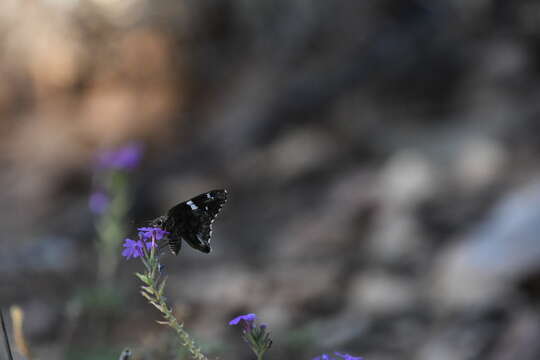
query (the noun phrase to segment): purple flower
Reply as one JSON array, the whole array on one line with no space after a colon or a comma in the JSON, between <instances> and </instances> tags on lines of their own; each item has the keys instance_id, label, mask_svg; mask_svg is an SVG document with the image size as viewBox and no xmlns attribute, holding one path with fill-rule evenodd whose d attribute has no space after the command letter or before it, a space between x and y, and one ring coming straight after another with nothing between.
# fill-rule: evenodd
<instances>
[{"instance_id":1,"label":"purple flower","mask_svg":"<svg viewBox=\"0 0 540 360\"><path fill-rule=\"evenodd\" d=\"M146 227L142 228L138 228L139 232L138 235L140 239L136 241L129 239L125 239L124 245L125 249L123 250L122 255L128 259L146 255L145 254L144 249L150 250L153 248L158 248L157 242L162 239L169 233L160 228Z\"/></svg>"},{"instance_id":2,"label":"purple flower","mask_svg":"<svg viewBox=\"0 0 540 360\"><path fill-rule=\"evenodd\" d=\"M256 314L252 313L244 315L242 315L238 316L230 321L229 324L230 325L237 325L241 322L240 321L252 322L256 320Z\"/></svg>"},{"instance_id":3,"label":"purple flower","mask_svg":"<svg viewBox=\"0 0 540 360\"><path fill-rule=\"evenodd\" d=\"M160 228L156 227L142 227L138 229L139 233L138 234L139 238L145 243L147 249L149 250L153 248L158 248L157 242L165 237L169 233Z\"/></svg>"},{"instance_id":4,"label":"purple flower","mask_svg":"<svg viewBox=\"0 0 540 360\"><path fill-rule=\"evenodd\" d=\"M122 170L131 170L135 168L138 164L142 156L142 147L138 144L133 143L120 148L115 150L104 151L98 155L97 161L99 168Z\"/></svg>"},{"instance_id":5,"label":"purple flower","mask_svg":"<svg viewBox=\"0 0 540 360\"><path fill-rule=\"evenodd\" d=\"M143 256L143 246L142 241L139 240L135 241L131 239L127 238L126 238L123 245L125 248L122 253L122 257L123 256L128 260L131 258L136 258L142 256Z\"/></svg>"},{"instance_id":6,"label":"purple flower","mask_svg":"<svg viewBox=\"0 0 540 360\"><path fill-rule=\"evenodd\" d=\"M152 238L154 238L156 242L164 238L164 236L170 233L158 227L142 227L137 229L139 232L139 237L143 240L148 240Z\"/></svg>"},{"instance_id":7,"label":"purple flower","mask_svg":"<svg viewBox=\"0 0 540 360\"><path fill-rule=\"evenodd\" d=\"M145 242L145 243L147 250L151 250L153 248L158 248L157 242L152 237L151 241Z\"/></svg>"},{"instance_id":8,"label":"purple flower","mask_svg":"<svg viewBox=\"0 0 540 360\"><path fill-rule=\"evenodd\" d=\"M355 357L348 354L338 352L334 352L334 354L338 357L334 357L327 354L323 354L312 359L313 360L359 360L363 360L363 358L359 357Z\"/></svg>"},{"instance_id":9,"label":"purple flower","mask_svg":"<svg viewBox=\"0 0 540 360\"><path fill-rule=\"evenodd\" d=\"M236 325L241 324L243 328L243 330L247 332L251 331L253 324L256 319L256 314L250 313L251 314L241 315L233 319L229 322L229 325Z\"/></svg>"},{"instance_id":10,"label":"purple flower","mask_svg":"<svg viewBox=\"0 0 540 360\"><path fill-rule=\"evenodd\" d=\"M262 324L258 326L255 325L256 315L252 313L244 315L241 315L233 319L229 323L229 325L237 325L241 324L242 328L242 337L256 355L258 359L262 359L265 352L271 348L272 342L270 334L267 330L267 324Z\"/></svg>"},{"instance_id":11,"label":"purple flower","mask_svg":"<svg viewBox=\"0 0 540 360\"><path fill-rule=\"evenodd\" d=\"M355 357L348 354L336 352L334 352L334 354L342 358L344 359L342 360L363 360L363 358L359 357Z\"/></svg>"},{"instance_id":12,"label":"purple flower","mask_svg":"<svg viewBox=\"0 0 540 360\"><path fill-rule=\"evenodd\" d=\"M330 360L332 359L329 355L325 354L323 354L319 356L312 359L313 360Z\"/></svg>"},{"instance_id":13,"label":"purple flower","mask_svg":"<svg viewBox=\"0 0 540 360\"><path fill-rule=\"evenodd\" d=\"M109 206L110 200L106 194L102 191L95 191L90 195L89 202L89 207L92 212L96 214L102 214L107 208Z\"/></svg>"}]
</instances>

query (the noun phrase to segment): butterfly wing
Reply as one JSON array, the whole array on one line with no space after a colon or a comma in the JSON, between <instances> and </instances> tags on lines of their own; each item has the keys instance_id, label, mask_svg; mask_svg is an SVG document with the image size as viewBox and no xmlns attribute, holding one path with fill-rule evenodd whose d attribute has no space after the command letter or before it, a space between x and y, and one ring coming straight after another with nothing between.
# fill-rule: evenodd
<instances>
[{"instance_id":1,"label":"butterfly wing","mask_svg":"<svg viewBox=\"0 0 540 360\"><path fill-rule=\"evenodd\" d=\"M226 190L213 190L208 192L201 194L187 201L180 203L169 210L164 226L165 230L169 232L169 246L172 252L177 255L181 248L181 239L185 240L190 246L202 252L209 253L211 249L210 244L212 229L212 224L220 211L227 198L227 194Z\"/></svg>"}]
</instances>

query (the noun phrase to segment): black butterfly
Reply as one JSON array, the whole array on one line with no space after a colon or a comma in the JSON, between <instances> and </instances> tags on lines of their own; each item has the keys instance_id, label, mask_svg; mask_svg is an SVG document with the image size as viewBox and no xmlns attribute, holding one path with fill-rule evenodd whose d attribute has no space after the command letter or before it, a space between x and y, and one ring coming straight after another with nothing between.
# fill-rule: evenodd
<instances>
[{"instance_id":1,"label":"black butterfly","mask_svg":"<svg viewBox=\"0 0 540 360\"><path fill-rule=\"evenodd\" d=\"M210 242L212 231L212 224L220 211L223 205L227 200L227 190L213 190L208 192L198 195L189 200L180 203L170 209L167 214L152 221L152 226L156 226L160 227L169 233L168 238L169 247L173 254L177 255L181 248L181 239L185 241L193 248L205 253L211 252Z\"/></svg>"}]
</instances>

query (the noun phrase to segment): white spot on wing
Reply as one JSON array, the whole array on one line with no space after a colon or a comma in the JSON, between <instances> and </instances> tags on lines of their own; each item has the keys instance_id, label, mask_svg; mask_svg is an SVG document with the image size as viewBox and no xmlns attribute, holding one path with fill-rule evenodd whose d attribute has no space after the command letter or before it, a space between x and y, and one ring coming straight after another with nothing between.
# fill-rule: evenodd
<instances>
[{"instance_id":1,"label":"white spot on wing","mask_svg":"<svg viewBox=\"0 0 540 360\"><path fill-rule=\"evenodd\" d=\"M187 205L191 207L192 210L196 210L199 208L193 203L194 202L190 200L186 202Z\"/></svg>"}]
</instances>

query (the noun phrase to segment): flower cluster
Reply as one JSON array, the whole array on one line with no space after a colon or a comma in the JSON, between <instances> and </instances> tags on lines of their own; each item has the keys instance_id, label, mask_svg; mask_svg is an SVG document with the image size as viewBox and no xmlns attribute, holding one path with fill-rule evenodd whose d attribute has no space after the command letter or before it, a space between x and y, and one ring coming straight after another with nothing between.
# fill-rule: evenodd
<instances>
[{"instance_id":1,"label":"flower cluster","mask_svg":"<svg viewBox=\"0 0 540 360\"><path fill-rule=\"evenodd\" d=\"M118 200L119 193L123 193L127 185L126 171L135 169L139 163L143 154L141 144L132 143L125 146L112 150L101 151L96 155L94 171L96 176L96 183L89 199L88 205L91 211L97 215L103 215L109 208L111 204ZM114 176L117 180L110 181Z\"/></svg>"},{"instance_id":2,"label":"flower cluster","mask_svg":"<svg viewBox=\"0 0 540 360\"><path fill-rule=\"evenodd\" d=\"M122 255L127 259L140 257L144 256L145 250L150 250L153 248L158 248L157 242L163 239L163 238L169 233L160 228L154 227L142 227L138 229L138 236L139 240L134 240L126 238L123 245L125 249L123 250Z\"/></svg>"},{"instance_id":3,"label":"flower cluster","mask_svg":"<svg viewBox=\"0 0 540 360\"><path fill-rule=\"evenodd\" d=\"M101 168L107 169L122 170L131 170L135 168L139 163L142 155L142 148L139 144L133 143L123 147L113 150L104 151L98 155L97 160L97 166Z\"/></svg>"},{"instance_id":4,"label":"flower cluster","mask_svg":"<svg viewBox=\"0 0 540 360\"><path fill-rule=\"evenodd\" d=\"M242 337L248 344L259 360L262 359L265 352L272 346L272 340L270 339L270 335L267 331L267 324L260 324L258 327L255 323L256 315L252 313L244 315L240 315L229 322L229 325L240 325L242 328Z\"/></svg>"},{"instance_id":5,"label":"flower cluster","mask_svg":"<svg viewBox=\"0 0 540 360\"><path fill-rule=\"evenodd\" d=\"M351 355L343 353L338 352L334 352L334 356L326 354L323 354L312 359L313 360L363 360L363 358L359 357L355 357Z\"/></svg>"}]
</instances>

